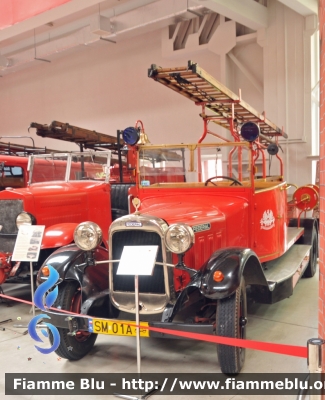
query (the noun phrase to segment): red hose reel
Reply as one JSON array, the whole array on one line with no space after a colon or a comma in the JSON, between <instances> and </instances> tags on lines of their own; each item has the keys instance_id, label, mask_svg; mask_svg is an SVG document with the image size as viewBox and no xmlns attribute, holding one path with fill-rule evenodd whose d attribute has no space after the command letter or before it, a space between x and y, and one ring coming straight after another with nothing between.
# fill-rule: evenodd
<instances>
[{"instance_id":1,"label":"red hose reel","mask_svg":"<svg viewBox=\"0 0 325 400\"><path fill-rule=\"evenodd\" d=\"M319 199L319 187L316 185L311 184L303 186L302 186L297 189L296 190L293 194L293 199L296 207L302 211L308 211L312 210L318 205Z\"/></svg>"}]
</instances>

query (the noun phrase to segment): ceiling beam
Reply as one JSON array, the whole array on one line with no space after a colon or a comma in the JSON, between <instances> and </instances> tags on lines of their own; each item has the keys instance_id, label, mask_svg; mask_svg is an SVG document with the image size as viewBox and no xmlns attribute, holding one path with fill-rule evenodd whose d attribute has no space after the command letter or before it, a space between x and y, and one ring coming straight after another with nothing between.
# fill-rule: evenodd
<instances>
[{"instance_id":1,"label":"ceiling beam","mask_svg":"<svg viewBox=\"0 0 325 400\"><path fill-rule=\"evenodd\" d=\"M318 13L318 0L278 0L289 8L293 10L299 14L303 16L308 16L313 14L317 15Z\"/></svg>"},{"instance_id":2,"label":"ceiling beam","mask_svg":"<svg viewBox=\"0 0 325 400\"><path fill-rule=\"evenodd\" d=\"M226 54L242 72L251 82L258 91L263 95L264 92L263 87L263 86L254 75L253 73L248 70L249 69L245 67L242 62L238 60L238 58L234 55L232 51L231 51Z\"/></svg>"},{"instance_id":3,"label":"ceiling beam","mask_svg":"<svg viewBox=\"0 0 325 400\"><path fill-rule=\"evenodd\" d=\"M157 0L131 0L125 3L117 4L116 1L109 0L105 1L101 0L71 0L71 1L62 5L37 15L24 21L4 29L0 31L0 42L7 40L19 35L50 23L57 20L74 14L83 11L99 4L103 7L107 4L113 6L117 14L123 13L135 8L141 7L159 1Z\"/></svg>"},{"instance_id":4,"label":"ceiling beam","mask_svg":"<svg viewBox=\"0 0 325 400\"><path fill-rule=\"evenodd\" d=\"M62 20L54 21L53 26L42 32L40 27L33 36L33 31L28 31L24 34L2 42L1 55L7 60L2 67L0 62L1 75L5 75L33 65L36 57L51 61L59 54L63 52L70 52L85 45L100 45L101 38L115 43L132 38L136 35L143 34L175 24L180 21L189 20L201 15L207 10L204 6L185 0L132 0L124 3L120 3L112 8L101 9L100 14L98 8L93 6L82 18L68 21L70 22L63 25ZM110 1L116 5L116 0L105 0L105 6ZM105 20L106 25L102 24Z\"/></svg>"},{"instance_id":5,"label":"ceiling beam","mask_svg":"<svg viewBox=\"0 0 325 400\"><path fill-rule=\"evenodd\" d=\"M268 11L266 7L260 4L253 0L195 0L196 4L201 4L215 12L224 16L254 30L262 28L266 28L268 23Z\"/></svg>"}]
</instances>

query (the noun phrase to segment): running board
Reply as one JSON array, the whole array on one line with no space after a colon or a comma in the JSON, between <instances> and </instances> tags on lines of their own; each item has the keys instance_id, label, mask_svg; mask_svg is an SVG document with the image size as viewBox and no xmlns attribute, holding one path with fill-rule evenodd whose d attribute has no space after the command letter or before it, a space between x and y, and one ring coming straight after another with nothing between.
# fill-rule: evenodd
<instances>
[{"instance_id":1,"label":"running board","mask_svg":"<svg viewBox=\"0 0 325 400\"><path fill-rule=\"evenodd\" d=\"M277 259L264 264L265 268L264 272L268 285L269 286L252 285L252 295L255 301L263 303L271 304L291 296L294 288L303 274L308 264L311 245L295 244L283 255Z\"/></svg>"},{"instance_id":2,"label":"running board","mask_svg":"<svg viewBox=\"0 0 325 400\"><path fill-rule=\"evenodd\" d=\"M298 273L299 277L304 271L307 265L309 258L310 245L304 245L294 245L282 256L275 260L265 263L266 270L264 272L266 278L268 282L269 286L276 284L288 279Z\"/></svg>"},{"instance_id":3,"label":"running board","mask_svg":"<svg viewBox=\"0 0 325 400\"><path fill-rule=\"evenodd\" d=\"M288 227L287 230L287 245L286 249L288 249L295 244L300 237L304 234L304 228L302 227Z\"/></svg>"}]
</instances>

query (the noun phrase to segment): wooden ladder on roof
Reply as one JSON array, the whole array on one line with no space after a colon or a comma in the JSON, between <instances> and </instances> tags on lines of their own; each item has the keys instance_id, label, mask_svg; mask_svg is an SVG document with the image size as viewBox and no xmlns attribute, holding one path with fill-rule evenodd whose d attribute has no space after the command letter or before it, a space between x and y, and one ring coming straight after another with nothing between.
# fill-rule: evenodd
<instances>
[{"instance_id":1,"label":"wooden ladder on roof","mask_svg":"<svg viewBox=\"0 0 325 400\"><path fill-rule=\"evenodd\" d=\"M33 146L24 145L8 142L9 143L4 142L0 142L0 153L2 154L9 155L22 156L26 157L31 154L43 154L56 152L60 152L61 151L48 149L47 147L42 148Z\"/></svg>"},{"instance_id":2,"label":"wooden ladder on roof","mask_svg":"<svg viewBox=\"0 0 325 400\"><path fill-rule=\"evenodd\" d=\"M92 149L101 148L105 149L116 150L124 144L124 142L121 138L118 145L118 141L117 137L82 128L57 121L52 121L52 124L41 124L33 122L30 124L30 128L36 128L36 135L47 138L57 139L78 144L82 151L82 148L88 148Z\"/></svg>"},{"instance_id":3,"label":"wooden ladder on roof","mask_svg":"<svg viewBox=\"0 0 325 400\"><path fill-rule=\"evenodd\" d=\"M215 123L233 132L235 125L242 124L246 122L254 122L258 124L260 128L260 142L271 142L279 137L288 138L287 134L273 123L265 117L265 113L259 113L247 103L241 99L241 94L238 96L192 61L189 61L187 67L163 68L152 65L148 72L148 76L191 100L196 104L208 109L214 113L214 117L209 119ZM207 118L204 112L200 116Z\"/></svg>"}]
</instances>

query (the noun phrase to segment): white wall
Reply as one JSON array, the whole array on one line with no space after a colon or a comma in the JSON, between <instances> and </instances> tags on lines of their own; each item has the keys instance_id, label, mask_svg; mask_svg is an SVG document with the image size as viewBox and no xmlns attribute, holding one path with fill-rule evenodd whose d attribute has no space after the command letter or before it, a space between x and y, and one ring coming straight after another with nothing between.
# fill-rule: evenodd
<instances>
[{"instance_id":1,"label":"white wall","mask_svg":"<svg viewBox=\"0 0 325 400\"><path fill-rule=\"evenodd\" d=\"M159 31L151 34L135 38L130 42L115 44L100 41L100 47L90 47L71 55L62 56L51 63L39 62L38 66L7 76L0 81L0 112L1 118L0 135L27 135L27 128L31 122L47 123L56 120L100 132L115 135L117 129L122 129L134 124L137 119L142 120L146 131L152 143L172 143L197 141L202 131L202 121L198 115L201 109L185 98L157 83L147 77L147 71L152 63L164 66L176 66L180 64L161 58L161 36ZM207 52L196 61L204 68L218 73L218 56ZM55 140L39 138L34 134L36 145L60 149L77 149L74 145ZM186 59L180 63L186 65ZM24 142L30 145L30 140Z\"/></svg>"},{"instance_id":2,"label":"white wall","mask_svg":"<svg viewBox=\"0 0 325 400\"><path fill-rule=\"evenodd\" d=\"M276 122L279 127L283 127L290 139L282 144L284 153L280 152L285 162L285 176L288 181L301 185L312 182L312 160L306 157L312 155L311 136L311 45L311 35L313 30L308 28L307 19L275 0L269 0L269 25L265 33L264 52L264 101L267 117Z\"/></svg>"},{"instance_id":3,"label":"white wall","mask_svg":"<svg viewBox=\"0 0 325 400\"><path fill-rule=\"evenodd\" d=\"M227 59L227 67L228 77L227 84L231 90L237 93L239 88L241 89L243 101L244 100L258 111L263 113L264 109L264 102L263 93L260 93L254 85L247 77L234 63L231 59ZM241 65L252 74L254 78L261 86L263 89L263 49L256 43L252 43L244 46L238 46L233 49L232 52Z\"/></svg>"}]
</instances>

